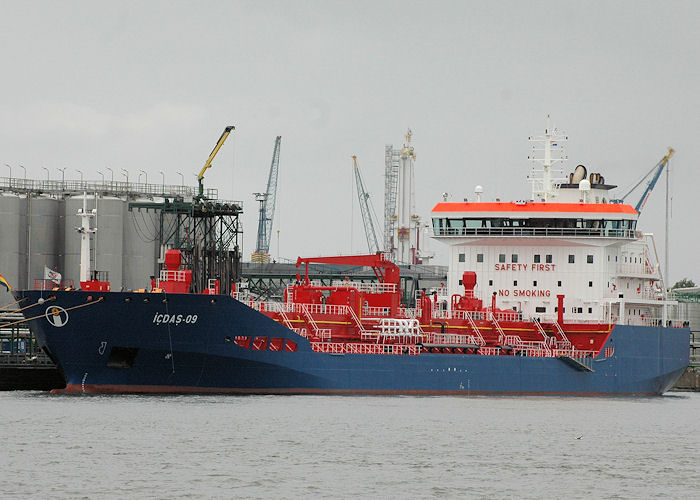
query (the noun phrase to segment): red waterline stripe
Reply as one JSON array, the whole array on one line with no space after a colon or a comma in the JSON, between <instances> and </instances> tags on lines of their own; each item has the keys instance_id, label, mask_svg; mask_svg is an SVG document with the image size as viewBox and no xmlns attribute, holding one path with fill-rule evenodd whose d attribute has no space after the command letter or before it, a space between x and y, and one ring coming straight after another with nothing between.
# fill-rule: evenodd
<instances>
[{"instance_id":1,"label":"red waterline stripe","mask_svg":"<svg viewBox=\"0 0 700 500\"><path fill-rule=\"evenodd\" d=\"M86 384L84 390L81 384L68 384L65 389L54 389L50 393L59 394L201 394L275 395L406 395L423 396L446 395L472 396L489 395L516 396L657 396L657 393L618 393L592 392L563 392L479 391L457 390L446 391L424 390L368 390L346 389L290 388L285 389L279 388L262 389L228 388L179 386L116 385L100 385Z\"/></svg>"}]
</instances>

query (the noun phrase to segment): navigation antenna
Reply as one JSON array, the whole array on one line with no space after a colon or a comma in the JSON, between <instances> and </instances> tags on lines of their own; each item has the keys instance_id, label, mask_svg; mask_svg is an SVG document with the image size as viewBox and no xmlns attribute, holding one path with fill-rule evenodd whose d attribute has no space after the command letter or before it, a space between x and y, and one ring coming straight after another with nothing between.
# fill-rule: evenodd
<instances>
[{"instance_id":1,"label":"navigation antenna","mask_svg":"<svg viewBox=\"0 0 700 500\"><path fill-rule=\"evenodd\" d=\"M532 201L551 201L557 197L557 193L560 186L566 179L561 168L552 168L556 163L568 160L568 156L564 154L563 143L568 140L567 136L551 126L550 116L547 115L545 132L543 136L528 138L529 142L534 143L532 147L532 155L527 158L534 163L527 179L532 183Z\"/></svg>"}]
</instances>

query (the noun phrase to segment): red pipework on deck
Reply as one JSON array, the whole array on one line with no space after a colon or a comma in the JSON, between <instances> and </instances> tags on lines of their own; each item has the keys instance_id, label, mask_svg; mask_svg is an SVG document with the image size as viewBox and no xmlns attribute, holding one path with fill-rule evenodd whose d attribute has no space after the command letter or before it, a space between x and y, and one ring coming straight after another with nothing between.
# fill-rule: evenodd
<instances>
[{"instance_id":1,"label":"red pipework on deck","mask_svg":"<svg viewBox=\"0 0 700 500\"><path fill-rule=\"evenodd\" d=\"M557 315L558 319L557 320L560 326L563 324L563 315L564 311L563 306L563 302L565 295L561 294L557 295L558 302Z\"/></svg>"},{"instance_id":2,"label":"red pipework on deck","mask_svg":"<svg viewBox=\"0 0 700 500\"><path fill-rule=\"evenodd\" d=\"M464 295L454 294L452 297L452 309L459 310L478 311L482 309L482 301L476 297L474 291L477 281L476 273L472 271L465 271L463 274L462 283L465 289Z\"/></svg>"},{"instance_id":3,"label":"red pipework on deck","mask_svg":"<svg viewBox=\"0 0 700 500\"><path fill-rule=\"evenodd\" d=\"M399 285L400 281L400 272L398 267L392 262L383 258L380 252L377 254L346 256L342 256L298 258L296 267L300 267L302 263L305 264L305 280L308 284L308 264L313 263L334 264L371 267L379 281L383 283L394 283Z\"/></svg>"},{"instance_id":4,"label":"red pipework on deck","mask_svg":"<svg viewBox=\"0 0 700 500\"><path fill-rule=\"evenodd\" d=\"M385 259L380 253L366 255L298 258L296 266L305 265L305 272L303 282L294 285L292 294L294 302L309 303L323 303L324 291L331 291L326 300L326 304L343 305L350 305L359 316L364 305L371 307L389 308L390 313L393 317L398 313L401 295L399 267L392 262ZM348 282L346 286L311 286L308 274L308 267L309 263L335 264L356 266L371 267L380 284L394 284L393 291L380 291L373 293L361 289Z\"/></svg>"}]
</instances>

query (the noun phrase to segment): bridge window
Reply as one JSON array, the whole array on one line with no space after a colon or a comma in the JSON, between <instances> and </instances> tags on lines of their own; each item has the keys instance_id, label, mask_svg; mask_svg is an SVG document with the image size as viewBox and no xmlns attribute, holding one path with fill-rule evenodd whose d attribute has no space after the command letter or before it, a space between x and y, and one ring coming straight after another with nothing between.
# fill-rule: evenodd
<instances>
[{"instance_id":1,"label":"bridge window","mask_svg":"<svg viewBox=\"0 0 700 500\"><path fill-rule=\"evenodd\" d=\"M489 280L489 286L493 286L493 280Z\"/></svg>"},{"instance_id":2,"label":"bridge window","mask_svg":"<svg viewBox=\"0 0 700 500\"><path fill-rule=\"evenodd\" d=\"M536 263L540 263L541 261L541 255L539 254L535 254L534 257L533 262Z\"/></svg>"},{"instance_id":3,"label":"bridge window","mask_svg":"<svg viewBox=\"0 0 700 500\"><path fill-rule=\"evenodd\" d=\"M518 283L517 280L514 280L513 282L513 286L517 286Z\"/></svg>"},{"instance_id":4,"label":"bridge window","mask_svg":"<svg viewBox=\"0 0 700 500\"><path fill-rule=\"evenodd\" d=\"M587 263L592 264L593 262L593 255L587 255Z\"/></svg>"},{"instance_id":5,"label":"bridge window","mask_svg":"<svg viewBox=\"0 0 700 500\"><path fill-rule=\"evenodd\" d=\"M499 263L505 263L505 258L506 258L505 254L499 254Z\"/></svg>"},{"instance_id":6,"label":"bridge window","mask_svg":"<svg viewBox=\"0 0 700 500\"><path fill-rule=\"evenodd\" d=\"M513 263L517 263L518 261L518 254L512 254L511 257L511 262Z\"/></svg>"},{"instance_id":7,"label":"bridge window","mask_svg":"<svg viewBox=\"0 0 700 500\"><path fill-rule=\"evenodd\" d=\"M535 309L536 312L539 313L545 313L546 311L546 307L542 306L537 306Z\"/></svg>"},{"instance_id":8,"label":"bridge window","mask_svg":"<svg viewBox=\"0 0 700 500\"><path fill-rule=\"evenodd\" d=\"M568 257L568 263L575 263L575 256L571 254Z\"/></svg>"},{"instance_id":9,"label":"bridge window","mask_svg":"<svg viewBox=\"0 0 700 500\"><path fill-rule=\"evenodd\" d=\"M558 281L557 284L558 287L561 287L562 285L562 281Z\"/></svg>"},{"instance_id":10,"label":"bridge window","mask_svg":"<svg viewBox=\"0 0 700 500\"><path fill-rule=\"evenodd\" d=\"M484 259L484 255L480 253L481 254L477 254L477 263L483 263Z\"/></svg>"},{"instance_id":11,"label":"bridge window","mask_svg":"<svg viewBox=\"0 0 700 500\"><path fill-rule=\"evenodd\" d=\"M465 255L464 253L460 253L459 255L458 253L458 261L461 262L465 262Z\"/></svg>"},{"instance_id":12,"label":"bridge window","mask_svg":"<svg viewBox=\"0 0 700 500\"><path fill-rule=\"evenodd\" d=\"M589 287L593 287L593 282L591 281L589 281Z\"/></svg>"},{"instance_id":13,"label":"bridge window","mask_svg":"<svg viewBox=\"0 0 700 500\"><path fill-rule=\"evenodd\" d=\"M552 256L551 254L547 254L546 257L546 263L550 263L554 262L552 260Z\"/></svg>"},{"instance_id":14,"label":"bridge window","mask_svg":"<svg viewBox=\"0 0 700 500\"><path fill-rule=\"evenodd\" d=\"M537 281L533 281L533 287L537 287Z\"/></svg>"}]
</instances>

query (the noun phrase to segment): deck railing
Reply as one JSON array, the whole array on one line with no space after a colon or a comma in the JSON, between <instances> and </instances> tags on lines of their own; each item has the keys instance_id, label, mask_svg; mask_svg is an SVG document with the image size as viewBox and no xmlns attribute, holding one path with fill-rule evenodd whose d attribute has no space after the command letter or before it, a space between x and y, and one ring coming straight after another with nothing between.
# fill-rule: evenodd
<instances>
[{"instance_id":1,"label":"deck railing","mask_svg":"<svg viewBox=\"0 0 700 500\"><path fill-rule=\"evenodd\" d=\"M543 228L511 227L469 228L435 228L434 232L436 236L513 236L517 237L522 236L532 237L533 236L546 237L609 237L631 239L641 236L636 230L626 229L598 228Z\"/></svg>"}]
</instances>

